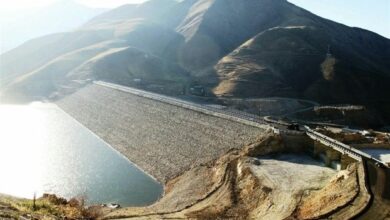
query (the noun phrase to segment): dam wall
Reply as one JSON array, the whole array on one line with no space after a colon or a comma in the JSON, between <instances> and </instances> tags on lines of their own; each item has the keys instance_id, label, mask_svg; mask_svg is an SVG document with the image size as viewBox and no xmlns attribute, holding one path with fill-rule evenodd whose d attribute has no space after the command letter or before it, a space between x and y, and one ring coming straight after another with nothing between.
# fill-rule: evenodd
<instances>
[{"instance_id":1,"label":"dam wall","mask_svg":"<svg viewBox=\"0 0 390 220\"><path fill-rule=\"evenodd\" d=\"M94 84L90 84L75 93L56 102L58 106L117 150L142 169L163 183L181 174L192 167L207 163L220 157L231 149L244 147L256 141L264 133L265 129L240 123L191 110L146 98L140 97L133 94Z\"/></svg>"}]
</instances>

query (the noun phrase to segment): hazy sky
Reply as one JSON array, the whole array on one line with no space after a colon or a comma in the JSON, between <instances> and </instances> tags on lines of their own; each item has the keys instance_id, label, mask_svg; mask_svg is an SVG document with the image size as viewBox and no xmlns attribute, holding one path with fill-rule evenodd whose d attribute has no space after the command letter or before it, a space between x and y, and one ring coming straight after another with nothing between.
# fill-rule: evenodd
<instances>
[{"instance_id":1,"label":"hazy sky","mask_svg":"<svg viewBox=\"0 0 390 220\"><path fill-rule=\"evenodd\" d=\"M289 1L314 13L321 16L347 25L357 27L361 27L376 32L390 39L390 0L289 0Z\"/></svg>"},{"instance_id":2,"label":"hazy sky","mask_svg":"<svg viewBox=\"0 0 390 220\"><path fill-rule=\"evenodd\" d=\"M289 0L289 1L309 10L316 14L329 19L352 26L360 27L371 30L387 37L390 38L390 0ZM46 6L58 0L0 0L0 11L8 11L18 9L25 9L34 8ZM115 7L127 3L138 3L146 0L74 0L92 7L107 7L105 8Z\"/></svg>"},{"instance_id":3,"label":"hazy sky","mask_svg":"<svg viewBox=\"0 0 390 220\"><path fill-rule=\"evenodd\" d=\"M0 0L0 10L11 10L20 9L37 8L46 6L60 0ZM111 8L119 6L128 3L139 3L144 1L146 0L72 0L92 7L98 7Z\"/></svg>"}]
</instances>

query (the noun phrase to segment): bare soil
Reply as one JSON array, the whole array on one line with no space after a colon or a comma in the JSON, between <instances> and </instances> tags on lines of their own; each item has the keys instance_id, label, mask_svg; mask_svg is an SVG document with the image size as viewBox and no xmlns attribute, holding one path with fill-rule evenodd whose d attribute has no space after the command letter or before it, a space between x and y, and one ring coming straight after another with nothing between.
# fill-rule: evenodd
<instances>
[{"instance_id":1,"label":"bare soil","mask_svg":"<svg viewBox=\"0 0 390 220\"><path fill-rule=\"evenodd\" d=\"M268 156L279 152L284 149L282 138L272 134L268 134L255 144L249 145L241 150L232 150L224 156L213 162L192 169L180 176L168 182L166 186L166 195L157 203L149 207L137 208L125 208L107 214L103 219L310 219L320 217L339 219L347 219L359 213L368 203L368 192L360 189L359 184L362 177L358 174L360 165L355 164L340 173L322 166L307 156L287 154L272 157ZM348 206L350 209L341 209Z\"/></svg>"}]
</instances>

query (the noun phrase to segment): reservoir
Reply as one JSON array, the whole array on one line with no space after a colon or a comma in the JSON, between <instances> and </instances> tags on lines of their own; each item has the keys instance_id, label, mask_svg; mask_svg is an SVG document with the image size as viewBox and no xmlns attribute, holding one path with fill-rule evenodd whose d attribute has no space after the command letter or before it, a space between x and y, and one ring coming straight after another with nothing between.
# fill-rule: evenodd
<instances>
[{"instance_id":1,"label":"reservoir","mask_svg":"<svg viewBox=\"0 0 390 220\"><path fill-rule=\"evenodd\" d=\"M148 205L159 199L163 191L163 186L145 173L91 132L55 105L38 103L25 106L0 105L0 193L23 198L33 198L34 192L38 197L45 193L50 193L69 199L75 197L81 197L85 199L87 204L118 203L124 206L141 206Z\"/></svg>"}]
</instances>

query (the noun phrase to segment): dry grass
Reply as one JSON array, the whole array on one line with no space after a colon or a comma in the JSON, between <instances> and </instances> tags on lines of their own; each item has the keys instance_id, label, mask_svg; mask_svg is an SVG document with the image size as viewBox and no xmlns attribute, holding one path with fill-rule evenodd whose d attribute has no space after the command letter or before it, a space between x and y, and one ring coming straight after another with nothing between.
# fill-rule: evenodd
<instances>
[{"instance_id":1,"label":"dry grass","mask_svg":"<svg viewBox=\"0 0 390 220\"><path fill-rule=\"evenodd\" d=\"M55 219L62 218L79 220L80 219L86 219L91 220L96 219L101 215L101 211L99 207L85 207L83 198L75 198L68 200L58 197L54 195L45 194L43 197L36 200L19 199L8 197L0 197L0 218L18 219L22 216L32 219Z\"/></svg>"}]
</instances>

